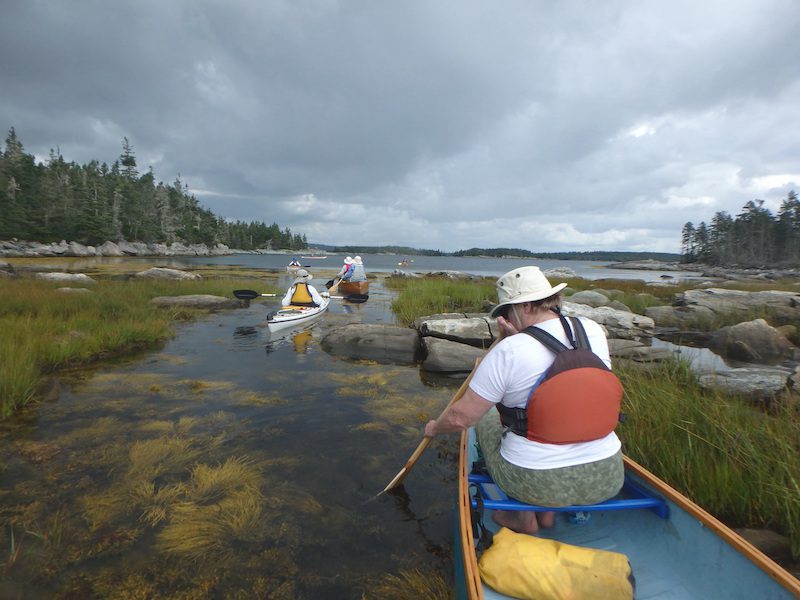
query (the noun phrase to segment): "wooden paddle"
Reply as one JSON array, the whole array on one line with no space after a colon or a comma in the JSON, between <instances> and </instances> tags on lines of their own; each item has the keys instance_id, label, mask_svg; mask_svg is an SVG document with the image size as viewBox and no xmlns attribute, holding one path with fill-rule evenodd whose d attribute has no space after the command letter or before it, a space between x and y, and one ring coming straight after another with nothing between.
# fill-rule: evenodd
<instances>
[{"instance_id":1,"label":"wooden paddle","mask_svg":"<svg viewBox=\"0 0 800 600\"><path fill-rule=\"evenodd\" d=\"M425 436L403 467L393 479L389 483L376 497L394 488L402 482L416 463L431 442L433 438ZM442 412L443 413L452 405L462 397L468 388L470 382L481 359L477 358L474 366L468 377L465 380ZM492 346L497 342L495 341Z\"/></svg>"}]
</instances>

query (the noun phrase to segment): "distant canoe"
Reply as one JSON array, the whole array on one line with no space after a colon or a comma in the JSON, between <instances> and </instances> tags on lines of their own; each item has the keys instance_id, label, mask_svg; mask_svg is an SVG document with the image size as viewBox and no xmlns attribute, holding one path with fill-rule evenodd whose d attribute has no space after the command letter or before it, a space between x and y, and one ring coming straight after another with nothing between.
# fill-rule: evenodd
<instances>
[{"instance_id":1,"label":"distant canoe","mask_svg":"<svg viewBox=\"0 0 800 600\"><path fill-rule=\"evenodd\" d=\"M353 282L348 282L340 281L338 285L338 293L343 295L354 294L367 294L369 289L369 281Z\"/></svg>"},{"instance_id":2,"label":"distant canoe","mask_svg":"<svg viewBox=\"0 0 800 600\"><path fill-rule=\"evenodd\" d=\"M328 257L326 256L301 256L301 259L318 259L320 260L325 259Z\"/></svg>"}]
</instances>

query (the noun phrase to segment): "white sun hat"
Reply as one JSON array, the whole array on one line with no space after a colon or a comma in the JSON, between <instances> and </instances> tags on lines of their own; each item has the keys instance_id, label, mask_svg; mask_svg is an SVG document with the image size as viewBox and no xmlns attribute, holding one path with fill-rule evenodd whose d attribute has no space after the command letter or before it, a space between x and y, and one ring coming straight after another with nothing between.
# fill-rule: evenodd
<instances>
[{"instance_id":1,"label":"white sun hat","mask_svg":"<svg viewBox=\"0 0 800 600\"><path fill-rule=\"evenodd\" d=\"M353 263L353 259L349 256L348 256L344 259L344 263L349 265Z\"/></svg>"},{"instance_id":2,"label":"white sun hat","mask_svg":"<svg viewBox=\"0 0 800 600\"><path fill-rule=\"evenodd\" d=\"M293 283L305 282L312 279L312 276L304 269L300 269L295 273L296 277Z\"/></svg>"},{"instance_id":3,"label":"white sun hat","mask_svg":"<svg viewBox=\"0 0 800 600\"><path fill-rule=\"evenodd\" d=\"M355 256L353 260L354 264L360 265L362 264L362 260L360 256Z\"/></svg>"},{"instance_id":4,"label":"white sun hat","mask_svg":"<svg viewBox=\"0 0 800 600\"><path fill-rule=\"evenodd\" d=\"M496 318L503 308L509 305L542 300L554 295L566 287L567 283L562 283L552 286L538 267L534 266L528 266L515 269L503 275L497 280L496 285L498 296L498 303L490 312L491 318Z\"/></svg>"}]
</instances>

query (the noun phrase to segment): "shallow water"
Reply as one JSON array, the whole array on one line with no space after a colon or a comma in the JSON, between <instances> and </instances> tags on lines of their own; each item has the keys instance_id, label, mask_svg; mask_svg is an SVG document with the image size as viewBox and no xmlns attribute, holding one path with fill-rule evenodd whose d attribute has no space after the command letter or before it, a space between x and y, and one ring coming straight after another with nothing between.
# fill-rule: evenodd
<instances>
[{"instance_id":1,"label":"shallow water","mask_svg":"<svg viewBox=\"0 0 800 600\"><path fill-rule=\"evenodd\" d=\"M331 328L350 322L392 322L389 293L375 283L366 304L332 303L327 315L308 329L288 330L272 338L262 322L274 299L179 326L176 337L162 348L116 364L63 374L59 400L31 407L0 426L0 550L0 598L152 598L372 598L371 589L385 576L413 572L451 578L450 555L454 486L455 438L435 443L420 460L400 492L370 500L396 474L422 437L422 425L446 404L459 382L433 387L421 380L418 368L349 361L333 357L320 350L320 340ZM410 589L407 598L421 595Z\"/></svg>"}]
</instances>

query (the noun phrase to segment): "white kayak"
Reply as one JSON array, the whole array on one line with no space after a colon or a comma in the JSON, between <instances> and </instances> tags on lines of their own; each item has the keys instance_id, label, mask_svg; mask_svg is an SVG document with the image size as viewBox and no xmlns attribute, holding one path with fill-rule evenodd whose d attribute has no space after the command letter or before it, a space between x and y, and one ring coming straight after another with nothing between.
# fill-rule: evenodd
<instances>
[{"instance_id":1,"label":"white kayak","mask_svg":"<svg viewBox=\"0 0 800 600\"><path fill-rule=\"evenodd\" d=\"M302 306L291 306L284 307L277 311L270 313L267 318L267 325L270 332L278 331L295 326L313 322L324 314L328 307L330 300L329 298L323 298L322 304L316 307Z\"/></svg>"}]
</instances>

